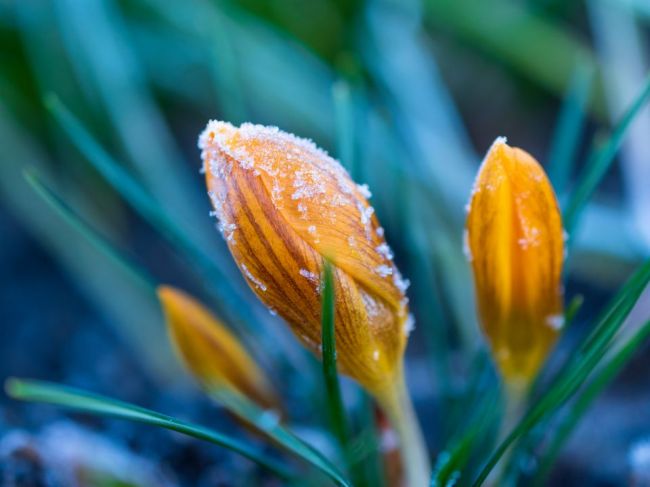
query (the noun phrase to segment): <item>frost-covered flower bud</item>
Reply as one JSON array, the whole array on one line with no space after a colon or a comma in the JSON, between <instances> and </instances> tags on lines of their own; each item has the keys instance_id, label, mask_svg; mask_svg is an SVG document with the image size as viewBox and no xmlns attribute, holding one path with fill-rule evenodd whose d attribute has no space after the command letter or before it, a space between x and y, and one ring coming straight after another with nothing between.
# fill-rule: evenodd
<instances>
[{"instance_id":1,"label":"frost-covered flower bud","mask_svg":"<svg viewBox=\"0 0 650 487\"><path fill-rule=\"evenodd\" d=\"M478 173L470 201L466 224L466 249L473 271L480 320L495 360L507 382L520 381L526 383L535 376L555 342L563 323L563 304L561 278L564 255L564 241L561 217L554 191L541 166L531 155L521 149L509 147L502 138L498 138L491 147Z\"/></svg>"},{"instance_id":2,"label":"frost-covered flower bud","mask_svg":"<svg viewBox=\"0 0 650 487\"><path fill-rule=\"evenodd\" d=\"M370 391L378 393L393 382L400 369L410 325L405 294L406 285L392 261L392 254L383 237L383 232L366 198L370 196L367 187L356 185L339 163L309 141L281 131L274 127L246 124L238 128L226 122L211 121L199 138L209 194L222 232L235 261L250 286L265 305L285 319L301 342L315 353L320 354L321 326L320 282L324 257L334 264L337 360L340 370L355 379Z\"/></svg>"},{"instance_id":3,"label":"frost-covered flower bud","mask_svg":"<svg viewBox=\"0 0 650 487\"><path fill-rule=\"evenodd\" d=\"M208 393L218 393L222 390L241 395L254 402L263 409L282 410L279 402L268 379L237 338L207 309L199 302L184 292L169 286L160 286L157 291L166 318L170 339L179 357L188 370Z\"/></svg>"}]
</instances>

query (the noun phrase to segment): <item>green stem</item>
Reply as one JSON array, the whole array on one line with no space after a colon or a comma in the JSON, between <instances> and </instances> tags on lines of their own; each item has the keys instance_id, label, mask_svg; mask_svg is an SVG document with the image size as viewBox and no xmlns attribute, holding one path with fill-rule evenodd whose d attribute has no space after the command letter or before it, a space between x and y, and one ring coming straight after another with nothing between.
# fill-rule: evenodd
<instances>
[{"instance_id":1,"label":"green stem","mask_svg":"<svg viewBox=\"0 0 650 487\"><path fill-rule=\"evenodd\" d=\"M377 395L377 400L388 417L400 440L400 447L401 459L404 467L407 487L424 487L429 485L431 472L430 463L425 442L409 395L406 386L403 373L401 367L391 384Z\"/></svg>"},{"instance_id":2,"label":"green stem","mask_svg":"<svg viewBox=\"0 0 650 487\"><path fill-rule=\"evenodd\" d=\"M504 415L501 422L497 444L501 443L510 433L518 423L521 418L526 402L527 393L529 386L528 382L522 381L513 380L505 382L505 408ZM493 470L486 483L489 485L498 485L503 486L508 484L506 467L509 463L512 452L512 445L505 453Z\"/></svg>"}]
</instances>

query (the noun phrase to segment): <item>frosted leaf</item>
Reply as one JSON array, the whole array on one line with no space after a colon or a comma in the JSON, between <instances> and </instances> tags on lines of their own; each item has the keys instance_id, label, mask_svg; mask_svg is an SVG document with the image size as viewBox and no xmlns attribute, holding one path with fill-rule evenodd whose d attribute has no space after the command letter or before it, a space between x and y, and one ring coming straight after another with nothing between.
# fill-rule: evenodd
<instances>
[{"instance_id":1,"label":"frosted leaf","mask_svg":"<svg viewBox=\"0 0 650 487\"><path fill-rule=\"evenodd\" d=\"M564 325L565 320L563 315L561 314L556 314L554 315L548 316L546 319L546 324L550 327L555 330L561 330Z\"/></svg>"},{"instance_id":2,"label":"frosted leaf","mask_svg":"<svg viewBox=\"0 0 650 487\"><path fill-rule=\"evenodd\" d=\"M393 268L389 266L383 264L381 265L376 267L375 270L381 277L386 277L393 274Z\"/></svg>"},{"instance_id":3,"label":"frosted leaf","mask_svg":"<svg viewBox=\"0 0 650 487\"><path fill-rule=\"evenodd\" d=\"M264 284L258 279L254 276L253 275L244 263L241 263L241 268L247 278L259 289L263 292L267 290L267 288L265 284Z\"/></svg>"}]
</instances>

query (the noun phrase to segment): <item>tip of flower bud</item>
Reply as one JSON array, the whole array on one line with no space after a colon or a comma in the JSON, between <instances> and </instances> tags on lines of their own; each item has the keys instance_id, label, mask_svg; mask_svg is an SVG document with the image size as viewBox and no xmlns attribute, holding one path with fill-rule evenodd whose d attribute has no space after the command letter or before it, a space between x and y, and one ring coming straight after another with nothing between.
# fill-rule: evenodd
<instances>
[{"instance_id":1,"label":"tip of flower bud","mask_svg":"<svg viewBox=\"0 0 650 487\"><path fill-rule=\"evenodd\" d=\"M209 392L219 389L225 389L246 396L262 407L280 409L268 380L238 339L206 308L199 302L187 294L171 286L162 285L157 288L157 293L164 311L171 341L179 357L189 371L203 386Z\"/></svg>"}]
</instances>

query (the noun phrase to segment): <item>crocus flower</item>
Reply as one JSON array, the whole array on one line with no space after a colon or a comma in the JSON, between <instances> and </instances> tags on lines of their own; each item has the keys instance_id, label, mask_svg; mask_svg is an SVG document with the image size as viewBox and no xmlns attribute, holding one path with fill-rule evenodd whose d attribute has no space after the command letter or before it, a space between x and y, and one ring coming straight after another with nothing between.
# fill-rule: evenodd
<instances>
[{"instance_id":1,"label":"crocus flower","mask_svg":"<svg viewBox=\"0 0 650 487\"><path fill-rule=\"evenodd\" d=\"M466 250L473 272L480 322L491 347L493 356L506 382L520 382L527 384L535 376L555 342L563 323L563 305L561 277L564 254L564 242L561 216L553 189L541 166L531 155L520 149L508 146L503 138L498 138L491 147L479 171L470 200L466 226Z\"/></svg>"},{"instance_id":2,"label":"crocus flower","mask_svg":"<svg viewBox=\"0 0 650 487\"><path fill-rule=\"evenodd\" d=\"M392 261L392 254L384 239L373 210L366 200L367 188L355 185L340 164L310 142L270 127L248 124L237 128L227 123L213 121L208 124L199 141L210 196L228 247L251 288L269 308L284 318L304 345L318 354L320 349L321 326L320 309L320 281L324 257L330 258L335 267L337 359L341 370L356 379L369 390L378 391L392 381L400 366L409 330L405 284Z\"/></svg>"},{"instance_id":3,"label":"crocus flower","mask_svg":"<svg viewBox=\"0 0 650 487\"><path fill-rule=\"evenodd\" d=\"M198 381L207 392L219 392L222 388L231 393L240 394L264 409L280 411L281 408L268 379L237 338L207 309L198 301L182 291L169 286L159 286L158 295L164 311L171 341L178 355L188 370Z\"/></svg>"},{"instance_id":4,"label":"crocus flower","mask_svg":"<svg viewBox=\"0 0 650 487\"><path fill-rule=\"evenodd\" d=\"M233 257L249 285L263 303L287 322L300 341L316 354L320 354L321 328L320 282L324 259L332 261L336 304L335 335L339 370L355 379L379 400L402 435L403 447L409 448L407 468L410 486L425 485L428 481L428 460L403 382L402 361L410 326L405 293L407 285L392 260L392 254L368 200L368 187L356 185L339 163L309 141L281 131L274 127L245 124L238 128L226 122L211 121L201 135L199 141L208 190L221 230Z\"/></svg>"}]
</instances>

